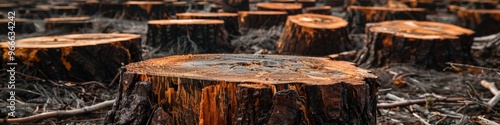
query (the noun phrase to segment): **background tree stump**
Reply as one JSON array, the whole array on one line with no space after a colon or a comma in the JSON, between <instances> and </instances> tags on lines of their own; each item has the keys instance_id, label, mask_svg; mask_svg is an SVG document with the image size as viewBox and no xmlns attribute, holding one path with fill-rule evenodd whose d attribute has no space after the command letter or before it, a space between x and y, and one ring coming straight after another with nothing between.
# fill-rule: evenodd
<instances>
[{"instance_id":1,"label":"background tree stump","mask_svg":"<svg viewBox=\"0 0 500 125\"><path fill-rule=\"evenodd\" d=\"M417 20L422 21L426 19L426 14L425 9L421 8L398 8L380 7L376 7L354 6L349 6L347 10L346 20L351 23L349 23L350 32L351 31L357 33L361 33L364 31L366 23L386 21L393 20Z\"/></svg>"},{"instance_id":2,"label":"background tree stump","mask_svg":"<svg viewBox=\"0 0 500 125\"><path fill-rule=\"evenodd\" d=\"M399 0L402 2L409 6L409 7L414 8L423 8L427 9L428 14L431 13L429 14L434 14L438 13L436 11L438 5L437 4L438 2L434 0ZM442 2L441 0L440 2Z\"/></svg>"},{"instance_id":3,"label":"background tree stump","mask_svg":"<svg viewBox=\"0 0 500 125\"><path fill-rule=\"evenodd\" d=\"M271 3L293 3L302 4L302 6L303 8L312 7L316 6L316 0L270 0Z\"/></svg>"},{"instance_id":4,"label":"background tree stump","mask_svg":"<svg viewBox=\"0 0 500 125\"><path fill-rule=\"evenodd\" d=\"M224 12L228 12L235 13L241 11L249 11L250 9L250 4L249 0L222 0L222 2L221 3L223 8L222 8Z\"/></svg>"},{"instance_id":5,"label":"background tree stump","mask_svg":"<svg viewBox=\"0 0 500 125\"><path fill-rule=\"evenodd\" d=\"M154 54L161 56L178 54L201 53L215 53L232 52L223 23L225 23L221 20L193 19L180 19L178 20L153 20L148 22L148 35L147 44L151 47L156 48Z\"/></svg>"},{"instance_id":6,"label":"background tree stump","mask_svg":"<svg viewBox=\"0 0 500 125\"><path fill-rule=\"evenodd\" d=\"M385 66L391 63L404 63L413 64L419 66L441 70L446 67L446 62L463 63L468 64L472 62L472 57L470 51L473 40L474 31L449 24L421 21L400 20L402 21L389 21L371 24L367 25L367 43L358 54L355 61L359 67L380 67Z\"/></svg>"},{"instance_id":7,"label":"background tree stump","mask_svg":"<svg viewBox=\"0 0 500 125\"><path fill-rule=\"evenodd\" d=\"M51 10L51 16L54 17L66 17L77 16L78 12L79 12L79 8L76 6L52 6L50 12Z\"/></svg>"},{"instance_id":8,"label":"background tree stump","mask_svg":"<svg viewBox=\"0 0 500 125\"><path fill-rule=\"evenodd\" d=\"M475 36L485 36L494 34L500 32L500 9L491 10L487 10L463 9L459 9L457 13L457 15L459 19L459 23L460 25L471 29L475 31Z\"/></svg>"},{"instance_id":9,"label":"background tree stump","mask_svg":"<svg viewBox=\"0 0 500 125\"><path fill-rule=\"evenodd\" d=\"M288 15L292 15L301 14L302 12L302 4L286 3L259 3L256 5L258 8L258 10L267 11L286 11Z\"/></svg>"},{"instance_id":10,"label":"background tree stump","mask_svg":"<svg viewBox=\"0 0 500 125\"><path fill-rule=\"evenodd\" d=\"M9 19L0 19L0 25L3 26L4 26L4 28L0 28L0 34L5 34L6 36L8 32L11 32L11 30L7 27L11 26L15 27L14 30L15 34L26 34L33 33L37 31L37 29L33 22L29 20L26 19L16 18L13 20L15 21L15 25L13 24L9 24L9 22L13 22Z\"/></svg>"},{"instance_id":11,"label":"background tree stump","mask_svg":"<svg viewBox=\"0 0 500 125\"><path fill-rule=\"evenodd\" d=\"M305 8L305 13L316 14L331 15L332 13L332 8L329 6L319 6L317 7L311 7Z\"/></svg>"},{"instance_id":12,"label":"background tree stump","mask_svg":"<svg viewBox=\"0 0 500 125\"><path fill-rule=\"evenodd\" d=\"M149 98L150 105L157 105L162 107L164 113L161 113L164 121L150 121L154 123L169 124L205 124L209 125L224 124L376 124L376 109L378 85L375 76L362 69L357 68L351 62L335 61L323 58L292 56L266 55L262 56L238 54L204 54L200 55L184 55L153 59L137 63L126 65L126 71L122 76L121 83L123 91L119 98L130 98L133 93L152 89L153 97ZM117 113L133 113L137 116L151 116L151 114L136 114L133 109L128 109L128 102L117 100L115 104L117 107L109 113L107 117L112 118L107 122L114 123L121 119L133 119L121 117ZM144 83L151 83L151 88L143 88ZM148 108L146 105L138 108Z\"/></svg>"},{"instance_id":13,"label":"background tree stump","mask_svg":"<svg viewBox=\"0 0 500 125\"><path fill-rule=\"evenodd\" d=\"M58 18L46 18L44 19L45 27L45 31L60 30L59 32L62 33L67 34L71 34L78 33L87 28L92 28L92 24L90 21L90 17L62 17Z\"/></svg>"},{"instance_id":14,"label":"background tree stump","mask_svg":"<svg viewBox=\"0 0 500 125\"><path fill-rule=\"evenodd\" d=\"M76 81L80 82L85 81L93 81L110 82L116 75L121 65L142 60L140 46L141 39L139 35L125 34L74 34L72 35L41 37L29 38L16 40L15 63L17 63L16 70L21 71L26 71L26 74L54 80ZM5 42L0 43L0 55L3 55L0 61L2 66L6 68L6 62L10 62L8 54L8 44Z\"/></svg>"},{"instance_id":15,"label":"background tree stump","mask_svg":"<svg viewBox=\"0 0 500 125\"><path fill-rule=\"evenodd\" d=\"M14 3L0 3L0 11L3 12L8 12L16 9L17 6L18 8L18 5Z\"/></svg>"},{"instance_id":16,"label":"background tree stump","mask_svg":"<svg viewBox=\"0 0 500 125\"><path fill-rule=\"evenodd\" d=\"M210 19L223 20L225 29L227 32L230 38L231 39L236 38L236 37L241 35L241 33L239 31L238 14L236 13L181 13L176 15L179 19Z\"/></svg>"},{"instance_id":17,"label":"background tree stump","mask_svg":"<svg viewBox=\"0 0 500 125\"><path fill-rule=\"evenodd\" d=\"M41 19L50 18L51 16L51 11L50 6L37 6L37 7L29 9L29 13L27 13L22 16L23 18L34 19Z\"/></svg>"},{"instance_id":18,"label":"background tree stump","mask_svg":"<svg viewBox=\"0 0 500 125\"><path fill-rule=\"evenodd\" d=\"M164 19L168 19L170 18L167 12L166 11L165 3L162 1L127 1L129 2L125 2L124 8L125 18L128 19L139 21L155 20Z\"/></svg>"},{"instance_id":19,"label":"background tree stump","mask_svg":"<svg viewBox=\"0 0 500 125\"><path fill-rule=\"evenodd\" d=\"M467 6L468 9L493 9L497 8L497 6L499 2L498 0L448 0L449 5Z\"/></svg>"},{"instance_id":20,"label":"background tree stump","mask_svg":"<svg viewBox=\"0 0 500 125\"><path fill-rule=\"evenodd\" d=\"M307 55L310 56L323 56L336 53L347 51L353 49L353 45L348 39L347 25L348 23L344 20L340 18L332 16L323 15L315 14L301 14L293 16L289 16L283 33L281 37L277 43L278 53L285 54Z\"/></svg>"},{"instance_id":21,"label":"background tree stump","mask_svg":"<svg viewBox=\"0 0 500 125\"><path fill-rule=\"evenodd\" d=\"M167 11L169 15L176 15L178 13L183 13L187 12L187 11L189 8L189 4L187 2L183 1L178 1L180 2L175 2L167 3L166 5Z\"/></svg>"},{"instance_id":22,"label":"background tree stump","mask_svg":"<svg viewBox=\"0 0 500 125\"><path fill-rule=\"evenodd\" d=\"M100 8L100 4L99 1L95 0L88 0L78 6L82 9L81 10L82 14L87 16L91 16L97 14L98 14Z\"/></svg>"},{"instance_id":23,"label":"background tree stump","mask_svg":"<svg viewBox=\"0 0 500 125\"><path fill-rule=\"evenodd\" d=\"M259 29L261 28L268 29L275 26L282 26L286 23L287 17L287 12L283 11L240 11L239 14L239 19L240 25L242 29Z\"/></svg>"}]
</instances>

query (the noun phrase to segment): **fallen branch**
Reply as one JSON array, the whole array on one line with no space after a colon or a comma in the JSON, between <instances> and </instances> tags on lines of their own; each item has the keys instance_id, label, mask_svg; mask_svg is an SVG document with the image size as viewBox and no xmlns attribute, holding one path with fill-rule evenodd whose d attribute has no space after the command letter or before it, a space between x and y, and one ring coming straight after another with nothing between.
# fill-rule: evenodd
<instances>
[{"instance_id":1,"label":"fallen branch","mask_svg":"<svg viewBox=\"0 0 500 125\"><path fill-rule=\"evenodd\" d=\"M487 105L491 107L492 107L497 104L500 100L500 94L499 94L500 92L496 87L493 82L489 82L485 80L482 80L481 83L482 86L490 90L490 92L494 94L494 97L488 101Z\"/></svg>"},{"instance_id":2,"label":"fallen branch","mask_svg":"<svg viewBox=\"0 0 500 125\"><path fill-rule=\"evenodd\" d=\"M40 120L45 119L56 117L66 117L78 115L91 112L102 109L108 107L112 106L115 101L116 100L108 100L94 105L78 109L69 110L55 111L51 112L47 112L39 114L26 117L18 118L14 118L0 119L0 123L5 123L9 124L14 123L21 123L32 122Z\"/></svg>"},{"instance_id":3,"label":"fallen branch","mask_svg":"<svg viewBox=\"0 0 500 125\"><path fill-rule=\"evenodd\" d=\"M455 102L464 101L468 99L464 98L456 97L458 98L431 98L425 99L407 100L390 103L381 103L377 104L377 108L392 108L404 106L407 106L415 104L427 104L425 103L429 101L434 102Z\"/></svg>"},{"instance_id":4,"label":"fallen branch","mask_svg":"<svg viewBox=\"0 0 500 125\"><path fill-rule=\"evenodd\" d=\"M413 115L419 119L419 121L425 125L430 125L428 122L417 114L416 113L412 113Z\"/></svg>"},{"instance_id":5,"label":"fallen branch","mask_svg":"<svg viewBox=\"0 0 500 125\"><path fill-rule=\"evenodd\" d=\"M499 125L499 124L493 121L487 119L481 116L476 116L478 117L472 117L472 121L473 121L481 125Z\"/></svg>"}]
</instances>

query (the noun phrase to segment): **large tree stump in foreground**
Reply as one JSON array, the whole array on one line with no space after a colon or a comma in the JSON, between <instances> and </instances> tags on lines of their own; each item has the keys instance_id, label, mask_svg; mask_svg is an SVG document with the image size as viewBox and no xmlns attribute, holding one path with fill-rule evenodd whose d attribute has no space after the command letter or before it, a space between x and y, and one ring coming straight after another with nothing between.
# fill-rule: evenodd
<instances>
[{"instance_id":1,"label":"large tree stump in foreground","mask_svg":"<svg viewBox=\"0 0 500 125\"><path fill-rule=\"evenodd\" d=\"M286 11L288 15L292 15L301 14L302 12L302 4L288 3L259 3L256 5L258 8L258 10L267 11Z\"/></svg>"},{"instance_id":2,"label":"large tree stump in foreground","mask_svg":"<svg viewBox=\"0 0 500 125\"><path fill-rule=\"evenodd\" d=\"M153 53L160 56L165 55L183 54L198 53L217 53L232 52L229 42L227 38L227 34L224 28L224 21L220 20L196 19L179 19L177 20L153 20L148 22L148 37L146 44L151 47L155 48Z\"/></svg>"},{"instance_id":3,"label":"large tree stump in foreground","mask_svg":"<svg viewBox=\"0 0 500 125\"><path fill-rule=\"evenodd\" d=\"M121 65L142 60L140 46L141 39L139 35L125 34L74 34L72 35L28 38L24 39L16 40L15 61L17 64L16 71L25 71L24 73L42 78L47 78L55 81L59 80L72 81L93 81L110 82L116 75ZM8 44L5 42L0 43L0 55L2 55L0 61L3 68L6 68L6 63L10 62L8 54Z\"/></svg>"},{"instance_id":4,"label":"large tree stump in foreground","mask_svg":"<svg viewBox=\"0 0 500 125\"><path fill-rule=\"evenodd\" d=\"M83 29L88 28L92 28L92 22L90 21L90 17L62 17L60 18L46 18L44 19L45 27L45 31L58 30L62 30L59 32L66 34L71 34L81 32Z\"/></svg>"},{"instance_id":5,"label":"large tree stump in foreground","mask_svg":"<svg viewBox=\"0 0 500 125\"><path fill-rule=\"evenodd\" d=\"M344 20L340 18L332 16L323 15L315 14L301 14L293 16L289 16L283 33L281 37L277 43L278 53L285 54L307 55L310 56L323 56L336 53L347 51L353 49L353 45L348 39L347 25L348 23Z\"/></svg>"},{"instance_id":6,"label":"large tree stump in foreground","mask_svg":"<svg viewBox=\"0 0 500 125\"><path fill-rule=\"evenodd\" d=\"M9 19L0 19L0 26L4 26L4 28L0 28L0 34L8 35L7 34L8 32L12 32L11 31L9 28L10 26L14 27L13 32L15 32L15 34L27 34L32 33L37 31L37 29L33 22L27 19L15 18L14 21L12 21ZM15 24L9 23L10 22L15 22Z\"/></svg>"},{"instance_id":7,"label":"large tree stump in foreground","mask_svg":"<svg viewBox=\"0 0 500 125\"><path fill-rule=\"evenodd\" d=\"M364 31L366 23L386 21L395 20L417 20L422 21L426 19L426 14L425 9L421 8L399 8L379 7L375 7L355 6L349 6L347 12L347 21L350 22L349 25L350 31L355 30L354 32L358 33Z\"/></svg>"},{"instance_id":8,"label":"large tree stump in foreground","mask_svg":"<svg viewBox=\"0 0 500 125\"><path fill-rule=\"evenodd\" d=\"M266 29L277 26L282 26L286 23L287 17L287 12L283 11L241 11L239 12L240 20L240 25L242 29L259 29L261 28Z\"/></svg>"},{"instance_id":9,"label":"large tree stump in foreground","mask_svg":"<svg viewBox=\"0 0 500 125\"><path fill-rule=\"evenodd\" d=\"M231 37L231 38L235 38L236 36L240 36L241 34L239 31L238 14L236 13L181 13L175 15L180 19L210 19L223 20L225 29L227 32Z\"/></svg>"},{"instance_id":10,"label":"large tree stump in foreground","mask_svg":"<svg viewBox=\"0 0 500 125\"><path fill-rule=\"evenodd\" d=\"M139 21L155 20L164 19L168 19L169 17L168 13L166 11L166 7L164 2L162 1L129 1L125 3L124 4L124 10L125 18L128 19Z\"/></svg>"},{"instance_id":11,"label":"large tree stump in foreground","mask_svg":"<svg viewBox=\"0 0 500 125\"><path fill-rule=\"evenodd\" d=\"M141 123L146 123L148 119L139 118L146 115L156 117L149 123L166 124L186 124L190 125L199 124L207 125L246 124L282 124L286 125L299 124L376 124L376 109L378 85L375 76L362 69L356 68L351 62L337 61L332 61L326 58L320 58L296 56L265 55L261 56L238 54L204 54L200 55L184 55L153 59L137 63L126 65L126 71L122 76L121 83L123 91L107 117L107 122L120 124ZM152 110L148 105L156 105L161 106L163 110L156 110L154 114L135 111L140 108L144 111ZM145 102L140 105L129 106L131 102ZM148 95L143 93L153 93Z\"/></svg>"},{"instance_id":12,"label":"large tree stump in foreground","mask_svg":"<svg viewBox=\"0 0 500 125\"><path fill-rule=\"evenodd\" d=\"M474 32L468 29L448 24L434 22L401 20L402 21L388 21L379 23L375 23L367 25L367 42L363 49L359 52L355 61L359 67L379 67L386 66L391 63L407 63L419 66L441 70L446 67L446 62L463 63L471 63L472 57L470 52L473 39Z\"/></svg>"},{"instance_id":13,"label":"large tree stump in foreground","mask_svg":"<svg viewBox=\"0 0 500 125\"><path fill-rule=\"evenodd\" d=\"M467 9L465 10L459 9L457 13L459 20L460 25L471 29L475 31L475 36L485 36L494 34L500 32L500 9L492 10L483 10Z\"/></svg>"}]
</instances>

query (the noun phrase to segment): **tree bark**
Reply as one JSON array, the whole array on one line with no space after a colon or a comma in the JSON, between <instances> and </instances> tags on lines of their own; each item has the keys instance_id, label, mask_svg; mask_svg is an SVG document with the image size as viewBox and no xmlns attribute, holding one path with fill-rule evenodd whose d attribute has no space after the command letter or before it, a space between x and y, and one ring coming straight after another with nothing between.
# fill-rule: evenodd
<instances>
[{"instance_id":1,"label":"tree bark","mask_svg":"<svg viewBox=\"0 0 500 125\"><path fill-rule=\"evenodd\" d=\"M402 2L406 4L408 6L412 8L425 8L427 10L428 14L434 14L438 13L436 11L438 4L439 3L443 3L442 1L428 0L404 0L400 2Z\"/></svg>"},{"instance_id":2,"label":"tree bark","mask_svg":"<svg viewBox=\"0 0 500 125\"><path fill-rule=\"evenodd\" d=\"M331 15L332 13L332 8L329 6L320 6L318 7L311 7L305 8L305 13L316 14Z\"/></svg>"},{"instance_id":3,"label":"tree bark","mask_svg":"<svg viewBox=\"0 0 500 125\"><path fill-rule=\"evenodd\" d=\"M223 20L225 29L227 32L231 40L242 34L239 31L238 14L236 13L181 13L176 15L178 18L179 19L210 19Z\"/></svg>"},{"instance_id":4,"label":"tree bark","mask_svg":"<svg viewBox=\"0 0 500 125\"><path fill-rule=\"evenodd\" d=\"M250 4L249 0L222 0L222 8L224 12L237 13L235 12L244 11L249 11L250 9Z\"/></svg>"},{"instance_id":5,"label":"tree bark","mask_svg":"<svg viewBox=\"0 0 500 125\"><path fill-rule=\"evenodd\" d=\"M475 35L476 37L481 36L485 36L494 34L500 32L500 10L485 10L465 9L459 9L457 13L457 15L459 19L459 21L458 21L460 25L466 27L475 31Z\"/></svg>"},{"instance_id":6,"label":"tree bark","mask_svg":"<svg viewBox=\"0 0 500 125\"><path fill-rule=\"evenodd\" d=\"M270 0L271 3L293 3L302 4L302 6L303 8L312 7L316 6L316 0Z\"/></svg>"},{"instance_id":7,"label":"tree bark","mask_svg":"<svg viewBox=\"0 0 500 125\"><path fill-rule=\"evenodd\" d=\"M92 81L109 82L114 78L122 64L126 64L142 60L140 45L141 40L139 35L125 34L74 34L70 35L43 37L39 37L16 40L15 61L17 64L16 71L23 71L27 74L56 81L60 80L80 82L87 81ZM0 43L0 55L3 55L0 61L3 68L7 68L6 63L10 62L8 54L8 47L7 43Z\"/></svg>"},{"instance_id":8,"label":"tree bark","mask_svg":"<svg viewBox=\"0 0 500 125\"><path fill-rule=\"evenodd\" d=\"M421 21L408 21L389 21L367 25L367 43L358 54L354 62L356 62L358 66L367 68L370 67L381 67L386 66L392 63L405 63L432 69L441 70L447 66L446 63L448 62L468 64L472 63L472 57L470 52L473 39L474 32L470 30L449 24Z\"/></svg>"},{"instance_id":9,"label":"tree bark","mask_svg":"<svg viewBox=\"0 0 500 125\"><path fill-rule=\"evenodd\" d=\"M156 20L165 19L169 19L170 17L166 11L165 3L162 1L130 1L125 3L123 11L125 15L125 19L127 19L139 21Z\"/></svg>"},{"instance_id":10,"label":"tree bark","mask_svg":"<svg viewBox=\"0 0 500 125\"><path fill-rule=\"evenodd\" d=\"M92 28L92 24L90 21L90 17L63 17L59 18L46 18L44 19L45 25L45 31L60 30L61 30L60 33L67 34L81 33L83 29L88 28Z\"/></svg>"},{"instance_id":11,"label":"tree bark","mask_svg":"<svg viewBox=\"0 0 500 125\"><path fill-rule=\"evenodd\" d=\"M366 23L379 22L383 21L396 20L417 20L422 21L426 19L425 17L426 17L425 9L421 8L399 8L377 7L373 7L353 6L349 6L347 11L346 20L351 23L349 23L350 32L359 33L363 33Z\"/></svg>"},{"instance_id":12,"label":"tree bark","mask_svg":"<svg viewBox=\"0 0 500 125\"><path fill-rule=\"evenodd\" d=\"M262 28L264 29L268 29L275 26L282 27L286 22L287 17L287 13L283 11L240 11L239 14L240 18L239 19L241 29L258 29Z\"/></svg>"},{"instance_id":13,"label":"tree bark","mask_svg":"<svg viewBox=\"0 0 500 125\"><path fill-rule=\"evenodd\" d=\"M15 18L14 21L12 21L9 19L0 19L0 25L3 26L4 26L4 28L0 28L0 34L4 34L7 35L9 31L10 32L12 31L8 28L11 26L14 27L13 32L15 32L15 34L26 34L33 33L37 31L37 29L32 21L25 19ZM9 22L15 22L15 24L9 24Z\"/></svg>"},{"instance_id":14,"label":"tree bark","mask_svg":"<svg viewBox=\"0 0 500 125\"><path fill-rule=\"evenodd\" d=\"M289 16L283 33L281 37L277 43L278 53L285 54L303 55L312 56L323 56L346 51L353 49L353 45L348 38L347 25L348 23L344 20L340 18L332 16L323 15L315 14L300 14L293 16Z\"/></svg>"},{"instance_id":15,"label":"tree bark","mask_svg":"<svg viewBox=\"0 0 500 125\"><path fill-rule=\"evenodd\" d=\"M184 1L179 1L181 2L176 2L168 3L166 4L167 8L167 13L168 11L169 15L176 15L178 13L183 13L187 12L188 8L189 10L189 5L188 3Z\"/></svg>"},{"instance_id":16,"label":"tree bark","mask_svg":"<svg viewBox=\"0 0 500 125\"><path fill-rule=\"evenodd\" d=\"M270 55L261 56L238 54L204 54L200 55L191 55L173 56L148 60L141 63L134 63L126 66L126 71L123 75L121 81L123 92L143 91L138 86L145 82L152 84L152 91L153 95L150 99L153 105L161 106L163 110L155 114L161 114L162 121L150 121L159 124L251 124L376 124L376 110L378 83L375 76L362 69L356 68L352 63L340 61L332 61L326 58ZM130 102L118 102L114 105L125 105ZM127 98L122 93L120 98ZM141 114L146 117L152 114ZM127 110L125 107L120 110Z\"/></svg>"},{"instance_id":17,"label":"tree bark","mask_svg":"<svg viewBox=\"0 0 500 125\"><path fill-rule=\"evenodd\" d=\"M221 20L192 19L180 19L178 20L153 20L148 22L148 34L147 45L154 48L155 48L156 52L152 53L159 56L180 54L203 53L219 53L232 52L223 23L225 23Z\"/></svg>"},{"instance_id":18,"label":"tree bark","mask_svg":"<svg viewBox=\"0 0 500 125\"><path fill-rule=\"evenodd\" d=\"M259 3L257 4L258 10L267 11L286 11L288 15L292 15L301 14L302 12L302 4L286 3Z\"/></svg>"}]
</instances>

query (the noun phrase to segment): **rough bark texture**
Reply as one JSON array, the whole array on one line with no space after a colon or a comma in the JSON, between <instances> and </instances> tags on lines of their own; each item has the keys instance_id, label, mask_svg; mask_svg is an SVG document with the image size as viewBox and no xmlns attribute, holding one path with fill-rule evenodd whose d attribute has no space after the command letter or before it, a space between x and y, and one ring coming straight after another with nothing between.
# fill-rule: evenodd
<instances>
[{"instance_id":1,"label":"rough bark texture","mask_svg":"<svg viewBox=\"0 0 500 125\"><path fill-rule=\"evenodd\" d=\"M138 86L145 82L151 83L153 88L151 100L152 105L162 106L162 111L156 110L156 114L163 120L155 121L153 117L151 123L160 124L205 124L209 125L226 124L339 124L376 124L376 109L378 85L375 76L362 69L356 68L352 63L339 61L332 61L326 58L268 55L263 56L222 54L223 55L193 55L173 56L148 60L140 63L128 64L121 80L123 92L143 91ZM117 101L115 105L123 105L127 103ZM140 114L144 116L151 116L151 114ZM123 108L116 111L128 110ZM123 93L121 98L127 97Z\"/></svg>"},{"instance_id":2,"label":"rough bark texture","mask_svg":"<svg viewBox=\"0 0 500 125\"><path fill-rule=\"evenodd\" d=\"M385 22L377 23L367 25L367 35L366 44L360 52L355 60L358 66L363 67L381 67L393 63L406 63L433 69L441 70L446 67L446 62L463 63L468 64L472 62L472 57L470 52L473 39L473 31L456 26L442 23L419 21L389 21Z\"/></svg>"},{"instance_id":3,"label":"rough bark texture","mask_svg":"<svg viewBox=\"0 0 500 125\"><path fill-rule=\"evenodd\" d=\"M123 89L121 89L119 97L116 101L112 108L106 116L105 120L105 124L129 125L147 125L149 121L150 116L144 114L151 114L153 110L153 106L151 98L153 96L151 93L153 90L151 82L137 82L133 89L127 89L127 91L123 91ZM162 110L156 110L155 113L156 113Z\"/></svg>"},{"instance_id":4,"label":"rough bark texture","mask_svg":"<svg viewBox=\"0 0 500 125\"><path fill-rule=\"evenodd\" d=\"M243 29L261 29L259 28L267 29L276 26L283 26L286 22L287 17L287 13L283 11L240 11L239 13L239 17L240 27Z\"/></svg>"},{"instance_id":5,"label":"rough bark texture","mask_svg":"<svg viewBox=\"0 0 500 125\"><path fill-rule=\"evenodd\" d=\"M301 14L302 12L302 4L286 3L259 3L257 4L258 10L265 11L286 11L288 15L292 15Z\"/></svg>"},{"instance_id":6,"label":"rough bark texture","mask_svg":"<svg viewBox=\"0 0 500 125\"><path fill-rule=\"evenodd\" d=\"M316 5L316 0L270 0L271 3L295 3L302 4L303 9L304 8L317 6Z\"/></svg>"},{"instance_id":7,"label":"rough bark texture","mask_svg":"<svg viewBox=\"0 0 500 125\"><path fill-rule=\"evenodd\" d=\"M17 63L16 70L22 71L26 71L27 74L36 76L42 78L46 78L54 80L75 81L95 81L110 82L115 76L122 65L141 60L140 39L140 35L124 34L74 34L70 35L47 37L39 37L16 40L15 61ZM9 58L8 52L7 43L2 43L0 53L2 57L0 61L4 68L5 68Z\"/></svg>"},{"instance_id":8,"label":"rough bark texture","mask_svg":"<svg viewBox=\"0 0 500 125\"><path fill-rule=\"evenodd\" d=\"M181 13L176 15L179 19L210 19L223 20L225 29L227 32L231 40L242 34L239 31L238 14L236 13Z\"/></svg>"},{"instance_id":9,"label":"rough bark texture","mask_svg":"<svg viewBox=\"0 0 500 125\"><path fill-rule=\"evenodd\" d=\"M125 3L124 12L124 18L127 19L139 21L155 20L164 19L168 19L170 18L167 12L166 11L166 7L163 1L130 1Z\"/></svg>"},{"instance_id":10,"label":"rough bark texture","mask_svg":"<svg viewBox=\"0 0 500 125\"><path fill-rule=\"evenodd\" d=\"M320 6L318 7L311 7L305 8L305 13L316 14L331 15L332 13L332 8L329 6Z\"/></svg>"},{"instance_id":11,"label":"rough bark texture","mask_svg":"<svg viewBox=\"0 0 500 125\"><path fill-rule=\"evenodd\" d=\"M76 16L78 14L79 10L77 6L52 6L50 10L52 18L53 17L63 17Z\"/></svg>"},{"instance_id":12,"label":"rough bark texture","mask_svg":"<svg viewBox=\"0 0 500 125\"><path fill-rule=\"evenodd\" d=\"M393 20L417 20L422 21L426 19L425 17L426 17L425 9L421 8L399 8L377 7L372 7L354 6L350 6L347 11L346 19L349 23L349 27L351 32L358 33L363 33L366 23L386 21Z\"/></svg>"},{"instance_id":13,"label":"rough bark texture","mask_svg":"<svg viewBox=\"0 0 500 125\"><path fill-rule=\"evenodd\" d=\"M303 55L312 56L323 56L336 53L347 51L353 49L353 45L348 38L347 25L348 23L344 20L340 18L332 16L323 15L315 14L300 14L293 16L289 16L282 35L277 43L278 53L285 54Z\"/></svg>"},{"instance_id":14,"label":"rough bark texture","mask_svg":"<svg viewBox=\"0 0 500 125\"><path fill-rule=\"evenodd\" d=\"M92 28L92 24L89 17L63 17L59 18L46 18L44 19L45 25L45 31L57 30L61 30L60 34L61 33L68 34L81 33L82 30L86 28Z\"/></svg>"},{"instance_id":15,"label":"rough bark texture","mask_svg":"<svg viewBox=\"0 0 500 125\"><path fill-rule=\"evenodd\" d=\"M475 31L475 36L485 36L494 34L500 32L500 9L492 10L477 10L471 9L469 10L458 10L457 14L459 19L459 24L462 26L466 27Z\"/></svg>"},{"instance_id":16,"label":"rough bark texture","mask_svg":"<svg viewBox=\"0 0 500 125\"><path fill-rule=\"evenodd\" d=\"M178 20L153 20L148 22L148 33L147 45L151 46L156 50L155 54L166 55L180 54L199 53L217 53L232 52L223 23L225 23L221 20L192 19L185 20L182 19Z\"/></svg>"},{"instance_id":17,"label":"rough bark texture","mask_svg":"<svg viewBox=\"0 0 500 125\"><path fill-rule=\"evenodd\" d=\"M15 32L15 34L27 34L32 33L37 31L37 29L34 24L34 23L26 19L15 18L14 21L12 21L9 19L0 19L0 25L3 26L4 26L4 28L0 28L0 34L5 34L6 36L8 32L12 32L11 31L9 28L10 26L14 27L13 32ZM9 22L15 22L15 24L9 24Z\"/></svg>"},{"instance_id":18,"label":"rough bark texture","mask_svg":"<svg viewBox=\"0 0 500 125\"><path fill-rule=\"evenodd\" d=\"M222 8L224 12L230 12L235 13L241 11L249 11L250 9L250 4L249 0L222 0Z\"/></svg>"}]
</instances>

